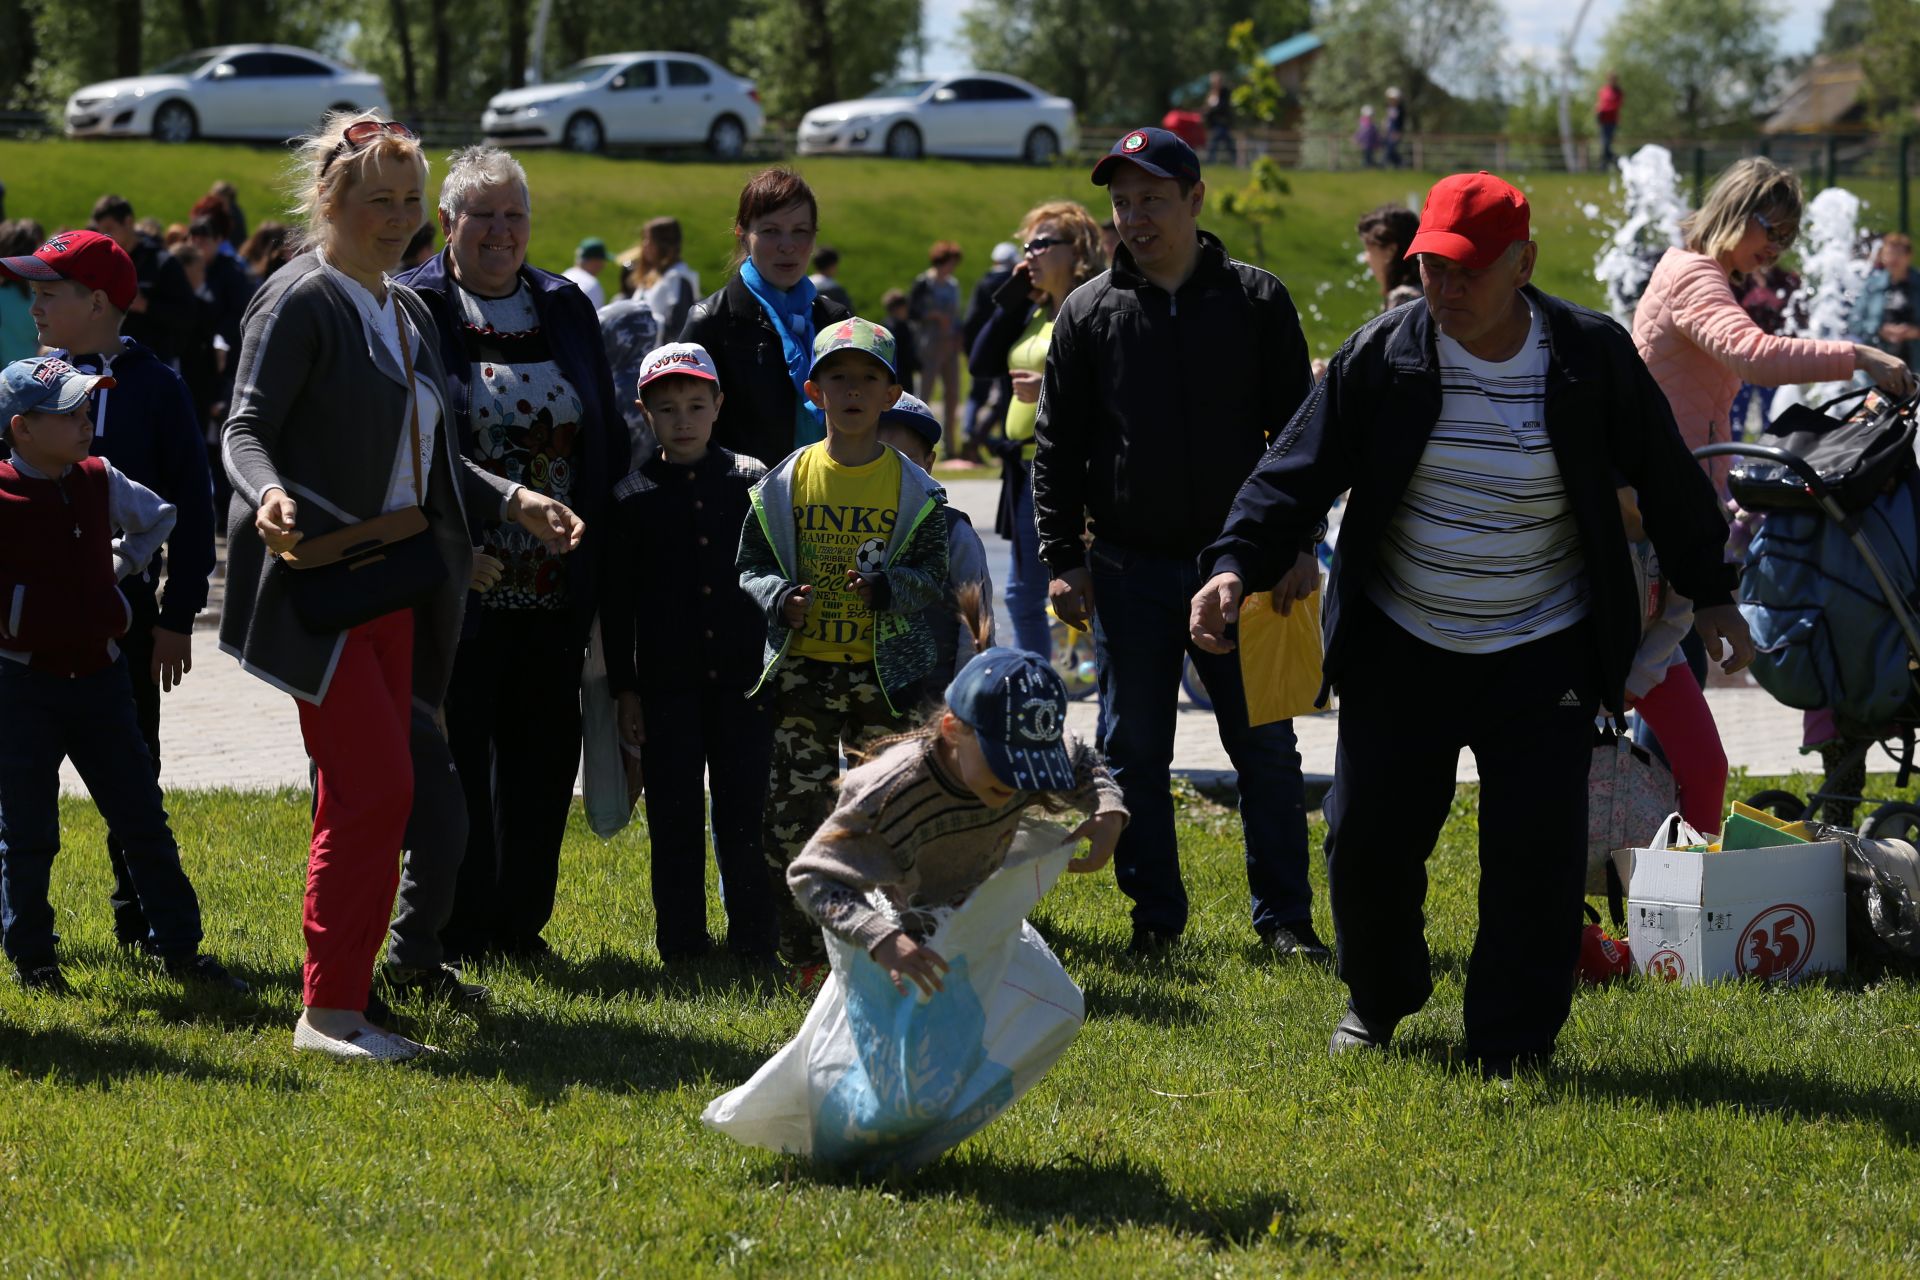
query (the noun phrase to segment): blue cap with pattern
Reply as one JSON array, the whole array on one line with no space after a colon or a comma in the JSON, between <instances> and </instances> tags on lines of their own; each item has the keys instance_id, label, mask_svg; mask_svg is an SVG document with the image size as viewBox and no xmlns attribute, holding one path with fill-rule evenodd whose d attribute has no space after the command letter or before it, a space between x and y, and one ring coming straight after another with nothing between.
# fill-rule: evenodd
<instances>
[{"instance_id":1,"label":"blue cap with pattern","mask_svg":"<svg viewBox=\"0 0 1920 1280\"><path fill-rule=\"evenodd\" d=\"M1009 647L993 647L975 656L953 680L945 694L950 711L975 731L990 769L1001 782L1023 791L1070 791L1076 780L1064 738L1068 699L1065 684L1047 661L1034 654Z\"/></svg>"}]
</instances>

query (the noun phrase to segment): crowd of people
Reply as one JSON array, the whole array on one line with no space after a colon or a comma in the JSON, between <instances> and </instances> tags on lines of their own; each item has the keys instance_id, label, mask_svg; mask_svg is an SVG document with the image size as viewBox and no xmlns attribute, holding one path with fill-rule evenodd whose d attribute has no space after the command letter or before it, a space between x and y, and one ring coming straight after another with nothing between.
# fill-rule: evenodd
<instances>
[{"instance_id":1,"label":"crowd of people","mask_svg":"<svg viewBox=\"0 0 1920 1280\"><path fill-rule=\"evenodd\" d=\"M1688 820L1717 830L1727 767L1700 688L1710 659L1736 671L1752 654L1733 593L1723 476L1687 451L1725 434L1739 387L1853 376L1910 393L1911 249L1888 239L1871 340L1833 344L1764 334L1734 295L1794 243L1802 197L1792 173L1756 159L1726 173L1656 271L1631 332L1531 284L1538 246L1524 194L1487 173L1443 178L1418 212L1384 206L1356 225L1383 307L1326 361L1313 361L1288 288L1200 226L1207 192L1196 151L1165 129L1131 130L1091 170L1111 220L1069 200L1034 206L964 306L958 244L935 243L926 272L865 316L839 283L814 192L797 172L768 168L740 191L727 282L703 297L673 218L654 218L627 255L586 238L561 274L528 263L537 192L510 153L477 146L453 154L429 207L429 158L408 128L367 114L334 116L296 151L303 196L293 221L248 229L231 188L215 187L175 235L109 194L83 230L0 227L0 299L24 288L32 338L9 316L0 430L0 915L6 953L29 988L64 991L47 878L59 841L56 770L70 756L109 822L116 935L184 979L246 989L209 953L157 787L162 695L187 677L220 527L227 564L220 648L295 702L314 777L299 1048L356 1060L418 1057L389 1002L488 1002L463 962L545 954L583 725L582 667L598 644L634 791L645 795L659 958L672 965L704 954L707 830L721 871L727 952L810 991L822 976L824 928L868 951L898 986L940 987L929 919L1000 865L1019 810L1080 808L1091 849L1071 870L1114 868L1142 960L1177 947L1189 921L1169 772L1183 663L1197 666L1238 779L1252 930L1272 956L1335 965L1351 996L1331 1052L1380 1048L1432 992L1422 924L1427 859L1450 808L1458 750L1472 747L1480 767L1481 922L1466 993L1467 1050L1498 1075L1545 1059L1570 1008L1585 872L1586 778L1595 716L1639 710L1673 762ZM1336 947L1315 932L1302 764L1291 721L1252 724L1235 647L1241 603L1265 591L1283 613L1322 589L1319 546L1333 505L1346 504L1325 605L1325 682L1343 716L1326 846ZM990 442L1004 465L997 531L1013 546L1002 637L981 540L929 473L940 451L973 458ZM1071 738L1047 614L1093 634L1101 701L1097 742Z\"/></svg>"}]
</instances>

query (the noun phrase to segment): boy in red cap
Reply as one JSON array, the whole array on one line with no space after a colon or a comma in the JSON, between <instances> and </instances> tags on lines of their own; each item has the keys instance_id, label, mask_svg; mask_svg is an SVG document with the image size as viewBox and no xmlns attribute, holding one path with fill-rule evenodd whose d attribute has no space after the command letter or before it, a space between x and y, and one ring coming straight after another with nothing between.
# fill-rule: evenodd
<instances>
[{"instance_id":1,"label":"boy in red cap","mask_svg":"<svg viewBox=\"0 0 1920 1280\"><path fill-rule=\"evenodd\" d=\"M25 281L35 295L31 309L40 342L84 373L108 378L106 386L90 395L94 431L90 451L174 507L177 519L167 544L122 584L133 618L119 645L126 658L140 729L157 776L160 765L160 693L178 685L192 665L191 639L196 617L205 606L215 561L213 502L207 448L190 392L181 376L150 348L121 334L121 326L140 289L134 262L114 239L90 230L57 233L31 255L0 259L0 275ZM150 933L126 864L123 838L110 829L107 847L116 879L112 897L116 935L124 945L141 945Z\"/></svg>"},{"instance_id":2,"label":"boy in red cap","mask_svg":"<svg viewBox=\"0 0 1920 1280\"><path fill-rule=\"evenodd\" d=\"M1325 379L1240 491L1221 537L1201 555L1207 581L1191 605L1194 643L1225 653L1244 592L1272 587L1341 492L1351 489L1325 608L1325 683L1341 695L1340 735L1326 846L1340 972L1350 1003L1329 1044L1332 1054L1386 1047L1399 1020L1421 1009L1433 989L1422 923L1427 858L1450 811L1460 748L1473 748L1480 777L1480 930L1470 963L1464 1012L1468 1052L1495 1076L1545 1061L1569 1012L1585 877L1587 780L1596 710L1625 711L1624 682L1639 640L1641 609L1614 487L1625 482L1641 492L1648 531L1674 584L1699 605L1695 624L1711 651L1732 640L1731 671L1752 656L1722 553L1727 530L1711 487L1681 441L1667 404L1626 333L1608 317L1545 294L1529 284L1536 255L1525 196L1486 173L1447 177L1433 187L1408 255L1419 259L1426 305L1396 308L1361 328L1333 358ZM1421 715L1438 688L1451 695L1445 715Z\"/></svg>"},{"instance_id":3,"label":"boy in red cap","mask_svg":"<svg viewBox=\"0 0 1920 1280\"><path fill-rule=\"evenodd\" d=\"M0 374L0 443L10 450L0 466L0 726L0 935L25 987L59 994L68 990L56 959L57 935L47 893L51 864L59 846L58 775L62 759L71 758L110 827L122 835L126 878L151 923L143 941L175 977L243 991L248 987L199 951L201 920L197 898L183 871L135 718L120 647L131 610L118 584L138 573L174 524L173 508L91 452L88 398L115 387L112 378L85 374L58 358L38 357L9 364Z\"/></svg>"}]
</instances>

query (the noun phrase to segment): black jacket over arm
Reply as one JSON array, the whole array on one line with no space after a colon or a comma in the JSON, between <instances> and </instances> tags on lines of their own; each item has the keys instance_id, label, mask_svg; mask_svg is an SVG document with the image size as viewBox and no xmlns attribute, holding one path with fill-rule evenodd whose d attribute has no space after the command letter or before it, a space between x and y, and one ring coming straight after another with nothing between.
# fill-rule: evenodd
<instances>
[{"instance_id":1,"label":"black jacket over arm","mask_svg":"<svg viewBox=\"0 0 1920 1280\"><path fill-rule=\"evenodd\" d=\"M1288 291L1271 272L1231 259L1218 239L1202 231L1200 260L1194 275L1172 295L1147 282L1123 245L1112 269L1074 290L1056 314L1037 417L1034 496L1042 559L1055 574L1082 566L1082 524L1090 514L1095 535L1130 549L1190 558L1212 541L1241 484L1308 393L1312 381L1306 341Z\"/></svg>"},{"instance_id":2,"label":"black jacket over arm","mask_svg":"<svg viewBox=\"0 0 1920 1280\"><path fill-rule=\"evenodd\" d=\"M694 306L677 341L702 344L715 361L724 400L713 431L712 444L762 461L771 467L794 451L794 424L798 392L789 377L781 338L760 302L737 275L727 285ZM824 297L816 297L811 311L816 332L851 316L849 309Z\"/></svg>"},{"instance_id":3,"label":"black jacket over arm","mask_svg":"<svg viewBox=\"0 0 1920 1280\"><path fill-rule=\"evenodd\" d=\"M1678 434L1668 403L1622 328L1608 317L1527 287L1524 294L1543 317L1550 346L1544 419L1581 538L1591 594L1587 625L1594 638L1606 707L1623 710L1624 682L1641 635L1641 611L1615 491L1621 480L1638 490L1641 512L1666 576L1701 608L1730 603L1736 573L1722 560L1727 528L1710 484ZM1222 532L1201 557L1202 577L1233 571L1251 591L1272 589L1341 492L1350 490L1323 615L1327 641L1323 673L1330 688L1340 683L1349 635L1345 621L1365 593L1381 545L1427 443L1443 401L1434 328L1424 301L1391 310L1356 332L1332 359L1328 373L1245 483Z\"/></svg>"}]
</instances>

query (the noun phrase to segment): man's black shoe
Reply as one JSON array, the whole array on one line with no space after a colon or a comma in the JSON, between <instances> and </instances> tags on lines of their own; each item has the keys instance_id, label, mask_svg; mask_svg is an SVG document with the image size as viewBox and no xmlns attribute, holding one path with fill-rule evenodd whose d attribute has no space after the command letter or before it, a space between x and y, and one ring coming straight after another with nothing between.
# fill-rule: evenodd
<instances>
[{"instance_id":1,"label":"man's black shoe","mask_svg":"<svg viewBox=\"0 0 1920 1280\"><path fill-rule=\"evenodd\" d=\"M27 990L62 996L73 994L72 990L58 964L52 962L39 965L21 965L16 968L20 984Z\"/></svg>"},{"instance_id":2,"label":"man's black shoe","mask_svg":"<svg viewBox=\"0 0 1920 1280\"><path fill-rule=\"evenodd\" d=\"M398 1032L398 1020L391 1007L378 991L370 989L364 1015L371 1024L383 1030Z\"/></svg>"},{"instance_id":3,"label":"man's black shoe","mask_svg":"<svg viewBox=\"0 0 1920 1280\"><path fill-rule=\"evenodd\" d=\"M1350 1007L1333 1032L1329 1045L1329 1056L1335 1058L1359 1050L1384 1051L1390 1043L1395 1027L1390 1023L1370 1023Z\"/></svg>"},{"instance_id":4,"label":"man's black shoe","mask_svg":"<svg viewBox=\"0 0 1920 1280\"><path fill-rule=\"evenodd\" d=\"M466 982L452 965L443 964L429 967L388 966L385 972L388 987L397 998L471 1006L480 1006L489 1003L489 989L483 985Z\"/></svg>"},{"instance_id":5,"label":"man's black shoe","mask_svg":"<svg viewBox=\"0 0 1920 1280\"><path fill-rule=\"evenodd\" d=\"M162 957L163 970L171 977L182 982L189 982L243 994L251 992L250 984L231 973L213 957L202 954L194 953L182 955Z\"/></svg>"},{"instance_id":6,"label":"man's black shoe","mask_svg":"<svg viewBox=\"0 0 1920 1280\"><path fill-rule=\"evenodd\" d=\"M1277 958L1296 959L1324 967L1332 963L1332 952L1318 937L1310 922L1296 925L1276 925L1261 933L1261 941Z\"/></svg>"},{"instance_id":7,"label":"man's black shoe","mask_svg":"<svg viewBox=\"0 0 1920 1280\"><path fill-rule=\"evenodd\" d=\"M1132 954L1138 956L1155 956L1164 954L1177 944L1180 938L1179 933L1165 931L1141 927L1135 927L1128 950Z\"/></svg>"}]
</instances>

